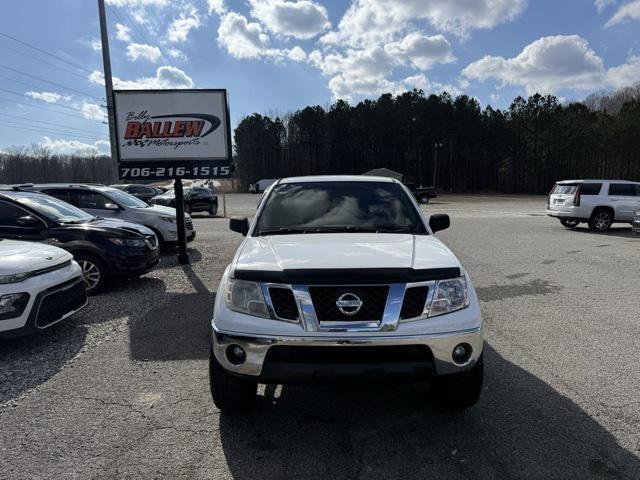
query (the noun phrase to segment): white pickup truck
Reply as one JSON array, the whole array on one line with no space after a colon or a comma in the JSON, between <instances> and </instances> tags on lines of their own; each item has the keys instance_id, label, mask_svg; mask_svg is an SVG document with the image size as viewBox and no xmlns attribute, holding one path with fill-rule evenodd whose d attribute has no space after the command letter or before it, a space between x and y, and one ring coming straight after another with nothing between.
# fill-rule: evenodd
<instances>
[{"instance_id":1,"label":"white pickup truck","mask_svg":"<svg viewBox=\"0 0 640 480\"><path fill-rule=\"evenodd\" d=\"M614 222L632 223L636 211L640 210L640 183L621 180L567 180L556 183L549 196L546 211L547 215L558 218L563 226L571 229L575 228L581 223L587 223L591 230L600 232L608 230Z\"/></svg>"},{"instance_id":2,"label":"white pickup truck","mask_svg":"<svg viewBox=\"0 0 640 480\"><path fill-rule=\"evenodd\" d=\"M280 179L264 193L252 224L245 218L231 218L230 228L246 236L222 278L214 306L210 363L210 381L213 400L218 408L229 411L247 409L256 398L258 383L284 383L327 380L373 380L381 377L415 381L431 381L446 406L460 410L474 405L479 399L483 381L483 325L478 300L471 280L453 253L433 233L450 227L448 215L432 215L427 223L410 191L396 180L378 177L348 176L320 176Z\"/></svg>"}]
</instances>

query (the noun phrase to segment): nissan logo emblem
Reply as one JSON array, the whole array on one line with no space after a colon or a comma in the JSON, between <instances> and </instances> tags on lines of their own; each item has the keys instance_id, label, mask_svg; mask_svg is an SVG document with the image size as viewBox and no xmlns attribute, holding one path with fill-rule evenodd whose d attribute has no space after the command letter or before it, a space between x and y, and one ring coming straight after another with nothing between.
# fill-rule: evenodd
<instances>
[{"instance_id":1,"label":"nissan logo emblem","mask_svg":"<svg viewBox=\"0 0 640 480\"><path fill-rule=\"evenodd\" d=\"M340 296L336 302L336 306L341 313L345 315L350 316L357 314L361 310L363 303L361 299L356 295L352 293L345 293Z\"/></svg>"}]
</instances>

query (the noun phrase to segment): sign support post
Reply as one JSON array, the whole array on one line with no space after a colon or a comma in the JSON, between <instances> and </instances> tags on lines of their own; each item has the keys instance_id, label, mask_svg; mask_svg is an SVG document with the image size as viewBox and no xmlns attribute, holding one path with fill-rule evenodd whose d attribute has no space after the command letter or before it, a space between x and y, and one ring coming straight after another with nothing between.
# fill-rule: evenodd
<instances>
[{"instance_id":1,"label":"sign support post","mask_svg":"<svg viewBox=\"0 0 640 480\"><path fill-rule=\"evenodd\" d=\"M112 175L115 181L119 178L118 165L118 155L115 120L113 100L113 91L112 76L107 26L105 7L104 0L98 0L99 19L101 35L101 41L103 62L108 120L110 149L112 164Z\"/></svg>"},{"instance_id":2,"label":"sign support post","mask_svg":"<svg viewBox=\"0 0 640 480\"><path fill-rule=\"evenodd\" d=\"M189 258L187 250L185 231L184 203L183 184L181 178L176 178L174 181L174 187L176 206L177 236L178 234L178 264L189 264Z\"/></svg>"}]
</instances>

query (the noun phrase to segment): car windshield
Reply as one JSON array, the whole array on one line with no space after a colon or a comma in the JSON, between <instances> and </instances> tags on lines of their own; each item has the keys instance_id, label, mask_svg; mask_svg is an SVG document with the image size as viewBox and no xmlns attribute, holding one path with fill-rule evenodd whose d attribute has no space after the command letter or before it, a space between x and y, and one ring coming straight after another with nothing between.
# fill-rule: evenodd
<instances>
[{"instance_id":1,"label":"car windshield","mask_svg":"<svg viewBox=\"0 0 640 480\"><path fill-rule=\"evenodd\" d=\"M114 201L118 203L123 206L130 208L147 208L150 206L148 204L134 196L126 192L119 190L115 188L106 188L101 190Z\"/></svg>"},{"instance_id":2,"label":"car windshield","mask_svg":"<svg viewBox=\"0 0 640 480\"><path fill-rule=\"evenodd\" d=\"M288 183L277 185L267 199L258 222L257 235L300 233L370 232L393 233L427 233L418 213L403 189L395 183L379 182L307 182L303 183Z\"/></svg>"},{"instance_id":3,"label":"car windshield","mask_svg":"<svg viewBox=\"0 0 640 480\"><path fill-rule=\"evenodd\" d=\"M29 207L52 220L62 224L79 224L91 222L97 218L65 202L46 195L39 195L37 196L23 196L16 198L18 202Z\"/></svg>"}]
</instances>

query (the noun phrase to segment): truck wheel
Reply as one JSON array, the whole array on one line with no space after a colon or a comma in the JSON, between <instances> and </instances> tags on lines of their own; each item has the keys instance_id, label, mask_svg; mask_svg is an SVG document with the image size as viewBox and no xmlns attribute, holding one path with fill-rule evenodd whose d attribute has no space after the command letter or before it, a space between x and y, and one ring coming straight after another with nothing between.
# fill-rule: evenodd
<instances>
[{"instance_id":1,"label":"truck wheel","mask_svg":"<svg viewBox=\"0 0 640 480\"><path fill-rule=\"evenodd\" d=\"M212 351L210 351L209 368L209 377L211 393L213 401L217 408L225 412L236 412L245 411L251 408L255 402L257 391L257 382L236 377L227 372L219 363Z\"/></svg>"},{"instance_id":2,"label":"truck wheel","mask_svg":"<svg viewBox=\"0 0 640 480\"><path fill-rule=\"evenodd\" d=\"M593 231L602 232L606 231L610 228L613 221L613 217L608 209L599 208L594 210L588 222L589 229Z\"/></svg>"},{"instance_id":3,"label":"truck wheel","mask_svg":"<svg viewBox=\"0 0 640 480\"><path fill-rule=\"evenodd\" d=\"M441 404L444 408L455 411L460 411L472 407L478 402L482 390L484 373L483 356L482 354L474 366L469 370L462 373L444 376L436 379L436 390Z\"/></svg>"},{"instance_id":4,"label":"truck wheel","mask_svg":"<svg viewBox=\"0 0 640 480\"><path fill-rule=\"evenodd\" d=\"M217 216L218 208L218 204L216 203L212 203L209 208L208 211L211 216Z\"/></svg>"},{"instance_id":5,"label":"truck wheel","mask_svg":"<svg viewBox=\"0 0 640 480\"><path fill-rule=\"evenodd\" d=\"M421 194L418 198L419 203L424 204L428 204L430 199L431 198L427 195L429 194Z\"/></svg>"},{"instance_id":6,"label":"truck wheel","mask_svg":"<svg viewBox=\"0 0 640 480\"><path fill-rule=\"evenodd\" d=\"M560 223L565 227L570 229L574 229L575 228L579 225L580 221L579 220L571 219L560 219Z\"/></svg>"}]
</instances>

